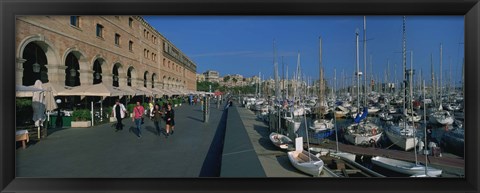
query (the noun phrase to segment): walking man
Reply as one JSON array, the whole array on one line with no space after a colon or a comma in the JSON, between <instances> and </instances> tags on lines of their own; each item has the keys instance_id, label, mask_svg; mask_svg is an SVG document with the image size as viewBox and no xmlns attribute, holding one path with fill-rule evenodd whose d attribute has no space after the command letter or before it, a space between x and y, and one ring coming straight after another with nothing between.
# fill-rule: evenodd
<instances>
[{"instance_id":1,"label":"walking man","mask_svg":"<svg viewBox=\"0 0 480 193\"><path fill-rule=\"evenodd\" d=\"M141 132L141 127L143 114L145 110L143 106L140 103L140 101L137 101L137 105L134 108L134 116L132 118L132 122L133 120L136 125L137 131L137 135L139 139L142 137Z\"/></svg>"},{"instance_id":2,"label":"walking man","mask_svg":"<svg viewBox=\"0 0 480 193\"><path fill-rule=\"evenodd\" d=\"M152 111L154 123L157 133L157 135L161 136L160 135L161 132L160 127L160 123L162 118L163 112L159 105L157 104L155 104L153 111Z\"/></svg>"},{"instance_id":3,"label":"walking man","mask_svg":"<svg viewBox=\"0 0 480 193\"><path fill-rule=\"evenodd\" d=\"M121 103L120 103L119 99L116 99L116 102L114 106L113 107L112 112L112 116L116 118L117 120L116 128L116 132L120 131L118 130L123 130L123 128L122 119L125 118L126 110L125 106Z\"/></svg>"}]
</instances>

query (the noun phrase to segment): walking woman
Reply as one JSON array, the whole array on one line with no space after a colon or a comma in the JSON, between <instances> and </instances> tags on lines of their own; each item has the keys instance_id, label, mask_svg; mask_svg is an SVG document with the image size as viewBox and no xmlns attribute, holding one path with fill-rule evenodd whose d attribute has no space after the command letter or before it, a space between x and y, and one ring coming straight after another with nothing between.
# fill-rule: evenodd
<instances>
[{"instance_id":1,"label":"walking woman","mask_svg":"<svg viewBox=\"0 0 480 193\"><path fill-rule=\"evenodd\" d=\"M137 129L137 135L139 139L142 137L140 128L141 130L142 119L144 112L145 111L143 106L141 104L140 106L140 101L137 101L137 106L135 106L133 112L134 110L134 116L132 117L132 121L134 121L136 125Z\"/></svg>"},{"instance_id":2,"label":"walking woman","mask_svg":"<svg viewBox=\"0 0 480 193\"><path fill-rule=\"evenodd\" d=\"M174 133L174 128L175 124L174 117L174 110L173 110L171 105L170 102L167 106L166 113L165 111L166 128L166 136L167 138L170 134L173 135ZM171 133L170 131L171 128Z\"/></svg>"},{"instance_id":3,"label":"walking woman","mask_svg":"<svg viewBox=\"0 0 480 193\"><path fill-rule=\"evenodd\" d=\"M161 131L160 133L160 123L162 118L163 112L158 104L155 104L155 105L152 112L154 123L157 133L157 135L160 135Z\"/></svg>"}]
</instances>

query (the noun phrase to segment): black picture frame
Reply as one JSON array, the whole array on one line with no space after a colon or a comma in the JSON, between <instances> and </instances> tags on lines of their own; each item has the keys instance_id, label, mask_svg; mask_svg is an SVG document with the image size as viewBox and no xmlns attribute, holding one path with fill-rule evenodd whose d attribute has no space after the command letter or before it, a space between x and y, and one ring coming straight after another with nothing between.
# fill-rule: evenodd
<instances>
[{"instance_id":1,"label":"black picture frame","mask_svg":"<svg viewBox=\"0 0 480 193\"><path fill-rule=\"evenodd\" d=\"M480 53L480 4L478 0L323 0L173 0L108 0L104 1L70 0L66 1L56 0L0 0L1 23L0 48L0 83L0 108L2 112L0 119L0 192L370 192L479 192L478 177L480 168L479 161L479 104L480 98L478 94L480 87L479 75ZM465 15L465 74L466 128L465 178L430 178L426 179L370 178L355 179L291 178L135 178L128 179L118 178L15 178L15 143L14 138L15 118L15 91L14 87L15 77L15 17L22 15Z\"/></svg>"}]
</instances>

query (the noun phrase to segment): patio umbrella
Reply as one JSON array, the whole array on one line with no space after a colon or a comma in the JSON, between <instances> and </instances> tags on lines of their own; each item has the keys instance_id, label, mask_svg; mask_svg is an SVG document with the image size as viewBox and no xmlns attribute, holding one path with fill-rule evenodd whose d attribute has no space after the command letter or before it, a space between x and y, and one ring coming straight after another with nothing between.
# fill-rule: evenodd
<instances>
[{"instance_id":1,"label":"patio umbrella","mask_svg":"<svg viewBox=\"0 0 480 193\"><path fill-rule=\"evenodd\" d=\"M47 90L47 91L43 93L45 93L44 104L45 105L45 109L47 112L47 121L50 121L50 112L54 111L53 110L58 108L58 107L53 95L53 91Z\"/></svg>"},{"instance_id":2,"label":"patio umbrella","mask_svg":"<svg viewBox=\"0 0 480 193\"><path fill-rule=\"evenodd\" d=\"M33 115L32 120L35 121L35 126L38 127L38 138L40 138L40 127L43 126L43 122L45 119L45 112L44 95L43 91L38 91L33 93L32 102ZM34 85L33 87L43 90L42 86L42 82L39 80L37 80Z\"/></svg>"}]
</instances>

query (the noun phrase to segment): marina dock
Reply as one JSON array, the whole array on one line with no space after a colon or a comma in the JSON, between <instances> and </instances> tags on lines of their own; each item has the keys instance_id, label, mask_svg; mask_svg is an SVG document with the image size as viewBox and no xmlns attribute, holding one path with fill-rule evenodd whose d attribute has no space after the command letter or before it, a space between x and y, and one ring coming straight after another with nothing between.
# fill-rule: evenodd
<instances>
[{"instance_id":1,"label":"marina dock","mask_svg":"<svg viewBox=\"0 0 480 193\"><path fill-rule=\"evenodd\" d=\"M268 137L270 131L267 125L257 118L253 112L240 106L235 105L226 110L222 106L218 109L212 106L210 110L211 114L208 123L204 123L200 106L184 105L176 108L176 123L175 134L167 138L163 135L157 136L152 121L148 119L142 127L143 138L138 139L132 131L134 126L130 119L124 119L125 129L116 133L112 123L99 125L88 128L65 128L57 130L53 129L49 131L48 137L38 141L31 140L26 149L17 148L17 176L22 177L310 177L292 166L285 151L279 149L271 143ZM366 147L362 147L339 143L339 150L365 156L372 156L379 155L401 160L414 161L414 153L396 150ZM428 156L428 165L443 169L445 176L458 177L464 175L464 159L444 153L442 157ZM335 141L326 141L317 146L324 148L335 149ZM331 171L326 167L321 177L331 177ZM419 154L418 161L424 163L425 157ZM356 170L342 171L337 172L350 173Z\"/></svg>"}]
</instances>

